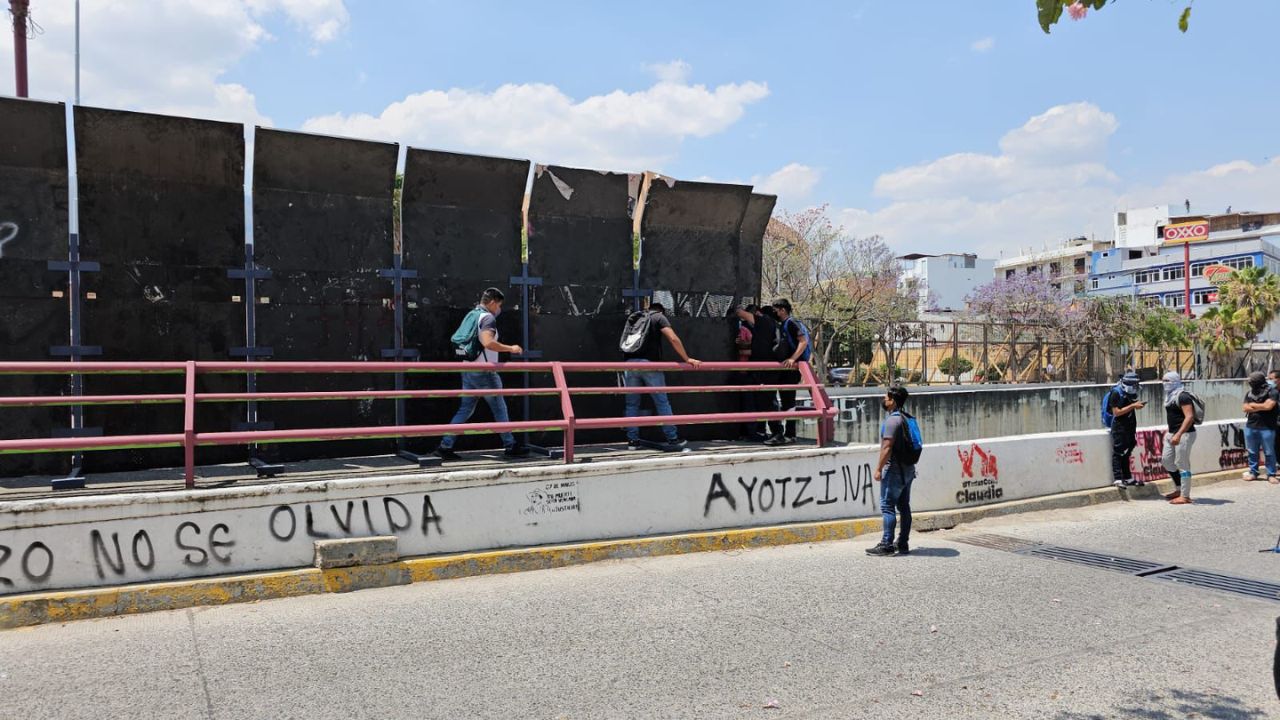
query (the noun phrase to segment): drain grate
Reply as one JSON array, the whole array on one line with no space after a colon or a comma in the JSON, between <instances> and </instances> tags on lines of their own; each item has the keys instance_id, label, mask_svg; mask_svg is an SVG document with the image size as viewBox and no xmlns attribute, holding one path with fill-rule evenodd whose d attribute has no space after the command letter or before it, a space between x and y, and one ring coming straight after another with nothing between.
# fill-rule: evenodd
<instances>
[{"instance_id":1,"label":"drain grate","mask_svg":"<svg viewBox=\"0 0 1280 720\"><path fill-rule=\"evenodd\" d=\"M950 539L957 542L997 550L1012 552L1017 552L1042 545L1039 542L995 534L967 534Z\"/></svg>"},{"instance_id":2,"label":"drain grate","mask_svg":"<svg viewBox=\"0 0 1280 720\"><path fill-rule=\"evenodd\" d=\"M1171 571L1155 576L1159 579L1208 589L1275 601L1280 600L1280 584L1204 571L1184 568Z\"/></svg>"},{"instance_id":3,"label":"drain grate","mask_svg":"<svg viewBox=\"0 0 1280 720\"><path fill-rule=\"evenodd\" d=\"M1112 555L1049 545L1042 545L1028 548L1018 552L1022 554L1134 575L1146 576L1171 568L1167 564L1138 560Z\"/></svg>"}]
</instances>

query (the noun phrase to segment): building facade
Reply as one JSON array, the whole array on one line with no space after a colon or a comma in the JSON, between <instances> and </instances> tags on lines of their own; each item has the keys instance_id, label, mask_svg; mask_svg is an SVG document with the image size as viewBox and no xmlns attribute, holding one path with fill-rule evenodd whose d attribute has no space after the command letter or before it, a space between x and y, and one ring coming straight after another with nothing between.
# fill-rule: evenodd
<instances>
[{"instance_id":1,"label":"building facade","mask_svg":"<svg viewBox=\"0 0 1280 720\"><path fill-rule=\"evenodd\" d=\"M1036 274L1047 279L1056 288L1064 288L1075 294L1087 294L1091 270L1092 257L1095 252L1108 250L1112 247L1111 243L1080 237L1064 242L1061 247L999 260L994 265L994 275L997 279Z\"/></svg>"},{"instance_id":2,"label":"building facade","mask_svg":"<svg viewBox=\"0 0 1280 720\"><path fill-rule=\"evenodd\" d=\"M1186 276L1190 274L1191 313L1197 315L1218 304L1216 288L1203 274L1209 265L1223 265L1235 269L1258 266L1280 275L1280 213L1233 213L1217 215L1172 215L1153 228L1132 225L1117 212L1117 226L1128 225L1128 244L1093 253L1090 270L1089 293L1099 295L1136 297L1149 304L1186 311ZM1184 246L1189 247L1190 263L1186 263Z\"/></svg>"},{"instance_id":3,"label":"building facade","mask_svg":"<svg viewBox=\"0 0 1280 720\"><path fill-rule=\"evenodd\" d=\"M948 254L936 255L912 254L898 258L903 270L902 281L907 284L914 280L919 291L918 311L956 312L966 308L966 298L978 287L991 281L995 260L979 258L972 254Z\"/></svg>"}]
</instances>

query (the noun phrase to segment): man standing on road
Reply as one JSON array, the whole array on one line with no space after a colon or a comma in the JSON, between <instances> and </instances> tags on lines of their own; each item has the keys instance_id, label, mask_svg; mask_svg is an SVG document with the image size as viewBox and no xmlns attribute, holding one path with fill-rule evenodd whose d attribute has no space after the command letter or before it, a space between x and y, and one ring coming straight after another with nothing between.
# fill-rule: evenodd
<instances>
[{"instance_id":1,"label":"man standing on road","mask_svg":"<svg viewBox=\"0 0 1280 720\"><path fill-rule=\"evenodd\" d=\"M1272 370L1268 375L1268 386L1272 389L1280 393L1280 370ZM1272 451L1276 453L1277 461L1280 464L1280 412L1278 412L1276 440ZM1272 484L1280 484L1280 480L1271 477Z\"/></svg>"},{"instance_id":2,"label":"man standing on road","mask_svg":"<svg viewBox=\"0 0 1280 720\"><path fill-rule=\"evenodd\" d=\"M1179 373L1171 371L1163 375L1164 402L1168 425L1168 436L1162 452L1162 464L1176 485L1174 491L1165 496L1172 504L1191 504L1191 453L1197 436L1195 426L1195 411L1192 397L1185 389Z\"/></svg>"},{"instance_id":3,"label":"man standing on road","mask_svg":"<svg viewBox=\"0 0 1280 720\"><path fill-rule=\"evenodd\" d=\"M1139 376L1132 370L1128 370L1122 377L1120 382L1111 390L1108 398L1107 409L1113 418L1111 427L1113 484L1116 488L1138 484L1132 478L1131 455L1136 446L1137 411L1145 407L1145 403L1138 400Z\"/></svg>"},{"instance_id":4,"label":"man standing on road","mask_svg":"<svg viewBox=\"0 0 1280 720\"><path fill-rule=\"evenodd\" d=\"M501 352L520 354L523 349L518 345L507 345L499 342L496 326L496 317L501 311L505 295L496 288L490 287L483 292L478 306L470 312L478 314L475 334L483 350L470 362L481 363L497 363ZM462 390L497 390L503 387L499 374L491 370L462 372ZM458 410L449 424L464 424L470 419L481 396L470 395L462 398ZM501 423L509 422L509 418L505 398L499 395L483 396L492 413L494 422ZM504 456L511 458L529 455L528 447L518 443L510 432L502 432L501 437L505 449ZM455 435L444 435L435 453L443 460L457 460L461 457L452 449L455 442Z\"/></svg>"},{"instance_id":5,"label":"man standing on road","mask_svg":"<svg viewBox=\"0 0 1280 720\"><path fill-rule=\"evenodd\" d=\"M753 362L776 362L773 348L777 326L774 319L757 305L752 304L737 311L740 320L751 328L751 342L749 360ZM776 391L760 391L746 394L750 400L748 407L751 412L779 412L779 405ZM784 436L784 426L781 420L767 422L768 434L761 434L765 427L760 423L753 423L753 434L763 439ZM749 382L756 385L772 384L774 380L770 371L752 371L748 374Z\"/></svg>"},{"instance_id":6,"label":"man standing on road","mask_svg":"<svg viewBox=\"0 0 1280 720\"><path fill-rule=\"evenodd\" d=\"M681 340L673 329L669 320L665 315L665 307L659 303L651 303L647 311L649 315L648 331L639 350L632 353L624 353L627 363L661 362L662 356L662 344L664 339L682 360L696 368L701 365L701 361L689 357ZM666 387L665 374L661 371L628 370L623 373L625 387ZM673 425L662 425L668 449L677 449L686 446L688 442L679 437ZM656 411L659 415L671 416L673 412L666 393L650 393ZM625 417L639 417L642 394L626 394L625 403ZM642 449L639 427L627 427L628 449Z\"/></svg>"},{"instance_id":7,"label":"man standing on road","mask_svg":"<svg viewBox=\"0 0 1280 720\"><path fill-rule=\"evenodd\" d=\"M1248 454L1248 471L1250 480L1259 480L1259 452L1263 453L1268 480L1276 483L1275 435L1279 411L1277 391L1268 386L1264 373L1256 371L1248 376L1249 391L1245 395L1242 411L1246 413L1245 441Z\"/></svg>"},{"instance_id":8,"label":"man standing on road","mask_svg":"<svg viewBox=\"0 0 1280 720\"><path fill-rule=\"evenodd\" d=\"M880 504L883 521L883 534L879 544L866 550L868 555L876 556L909 555L909 537L912 519L910 504L910 491L916 473L915 466L907 464L900 456L900 449L907 431L904 410L909 391L900 386L890 387L882 403L887 416L881 428L881 445L878 463L873 477L881 483ZM899 525L897 540L894 544L895 524Z\"/></svg>"},{"instance_id":9,"label":"man standing on road","mask_svg":"<svg viewBox=\"0 0 1280 720\"><path fill-rule=\"evenodd\" d=\"M779 360L788 371L781 374L780 384L799 384L801 380L800 373L795 369L798 362L808 362L812 356L808 329L798 320L792 317L792 306L788 299L783 298L773 301L772 306L776 313L780 328ZM776 435L767 440L765 444L777 446L795 443L797 434L797 421L788 419L785 424L785 435ZM796 407L796 389L779 391L782 411L793 411Z\"/></svg>"}]
</instances>

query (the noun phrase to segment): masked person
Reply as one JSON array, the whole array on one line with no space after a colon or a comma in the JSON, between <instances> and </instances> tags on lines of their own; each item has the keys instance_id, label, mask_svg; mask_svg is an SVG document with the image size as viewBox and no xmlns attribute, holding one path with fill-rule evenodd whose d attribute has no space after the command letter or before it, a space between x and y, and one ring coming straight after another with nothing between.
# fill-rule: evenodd
<instances>
[{"instance_id":1,"label":"masked person","mask_svg":"<svg viewBox=\"0 0 1280 720\"><path fill-rule=\"evenodd\" d=\"M1179 373L1170 371L1163 376L1164 405L1168 424L1168 433L1162 454L1163 466L1175 483L1175 490L1165 497L1173 504L1191 504L1191 451L1197 437L1195 426L1195 411L1193 398L1186 390Z\"/></svg>"},{"instance_id":2,"label":"masked person","mask_svg":"<svg viewBox=\"0 0 1280 720\"><path fill-rule=\"evenodd\" d=\"M1248 457L1248 480L1258 480L1260 476L1259 459L1260 452L1264 457L1268 481L1276 481L1275 437L1276 433L1277 417L1280 412L1277 391L1268 386L1266 377L1263 373L1255 371L1249 375L1247 382L1249 389L1244 398L1242 409L1246 414L1245 441Z\"/></svg>"},{"instance_id":3,"label":"masked person","mask_svg":"<svg viewBox=\"0 0 1280 720\"><path fill-rule=\"evenodd\" d=\"M1136 446L1136 434L1137 424L1136 411L1145 407L1145 403L1138 400L1139 378L1135 372L1130 370L1123 375L1120 382L1108 394L1107 410L1113 417L1111 426L1113 485L1117 487L1136 485L1132 475L1131 456Z\"/></svg>"}]
</instances>

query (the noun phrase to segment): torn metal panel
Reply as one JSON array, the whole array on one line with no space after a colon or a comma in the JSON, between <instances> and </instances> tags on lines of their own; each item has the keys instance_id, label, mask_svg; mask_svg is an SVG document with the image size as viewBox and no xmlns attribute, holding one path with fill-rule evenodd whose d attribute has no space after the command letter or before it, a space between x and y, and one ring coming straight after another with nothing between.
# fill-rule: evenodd
<instances>
[{"instance_id":1,"label":"torn metal panel","mask_svg":"<svg viewBox=\"0 0 1280 720\"><path fill-rule=\"evenodd\" d=\"M472 307L484 287L495 286L508 293L510 277L521 272L522 203L529 170L529 161L467 155L411 148L407 151L402 212L404 265L417 271L421 280L415 284L420 302L456 307ZM506 305L511 308L519 293L515 292Z\"/></svg>"},{"instance_id":2,"label":"torn metal panel","mask_svg":"<svg viewBox=\"0 0 1280 720\"><path fill-rule=\"evenodd\" d=\"M651 184L643 213L640 282L644 287L691 291L702 291L733 295L739 294L739 251L741 225L751 197L751 188L747 186L691 182L668 183L657 181Z\"/></svg>"},{"instance_id":3,"label":"torn metal panel","mask_svg":"<svg viewBox=\"0 0 1280 720\"><path fill-rule=\"evenodd\" d=\"M0 260L27 260L42 263L51 259L65 259L67 255L68 183L65 111L63 104L0 97ZM0 286L10 295L15 292L5 271L10 263L1 263L0 268ZM52 287L48 284L44 292L21 295L25 297L47 296Z\"/></svg>"}]
</instances>

